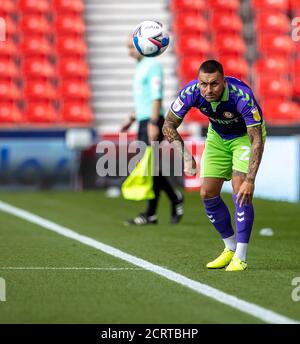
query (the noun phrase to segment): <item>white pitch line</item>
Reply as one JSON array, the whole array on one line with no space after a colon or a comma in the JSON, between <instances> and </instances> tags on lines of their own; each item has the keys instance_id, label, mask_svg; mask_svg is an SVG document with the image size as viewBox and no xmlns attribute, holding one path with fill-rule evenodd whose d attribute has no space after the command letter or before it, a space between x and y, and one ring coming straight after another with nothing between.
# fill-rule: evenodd
<instances>
[{"instance_id":1,"label":"white pitch line","mask_svg":"<svg viewBox=\"0 0 300 344\"><path fill-rule=\"evenodd\" d=\"M138 271L136 270L142 271L146 270L142 268L127 268L123 267L118 268L108 267L0 267L0 270L74 270L79 271L83 270L83 271L87 270L87 271L91 270L102 271L118 271L127 270L125 271L131 270Z\"/></svg>"},{"instance_id":2,"label":"white pitch line","mask_svg":"<svg viewBox=\"0 0 300 344\"><path fill-rule=\"evenodd\" d=\"M121 259L146 270L151 271L163 277L186 287L200 294L208 297L214 300L268 323L281 324L299 324L300 322L289 318L257 305L243 300L202 283L191 279L170 270L151 263L147 261L126 253L120 250L91 238L80 234L68 228L59 225L53 222L19 208L15 207L4 202L0 201L0 210L20 218L68 238L72 239L94 248L117 258Z\"/></svg>"}]
</instances>

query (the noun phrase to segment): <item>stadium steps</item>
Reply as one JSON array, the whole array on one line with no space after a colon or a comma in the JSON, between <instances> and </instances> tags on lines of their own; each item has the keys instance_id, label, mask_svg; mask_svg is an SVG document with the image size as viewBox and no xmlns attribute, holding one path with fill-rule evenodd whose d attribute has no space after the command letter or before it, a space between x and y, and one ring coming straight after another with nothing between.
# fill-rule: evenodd
<instances>
[{"instance_id":1,"label":"stadium steps","mask_svg":"<svg viewBox=\"0 0 300 344\"><path fill-rule=\"evenodd\" d=\"M132 87L132 80L135 67L135 62L128 54L126 43L128 36L141 21L146 20L158 20L163 22L167 29L170 27L170 15L168 11L168 0L152 0L151 2L144 3L138 0L130 0L125 2L121 0L86 0L85 4L86 38L89 45L89 62L91 70L91 84L93 91L93 108L97 126L100 132L117 132L122 122L127 118L134 107L132 95L131 91ZM167 108L176 95L178 87L178 81L174 71L176 66L176 59L170 46L166 52L159 58L164 68L165 80L164 86L165 90L164 106Z\"/></svg>"}]
</instances>

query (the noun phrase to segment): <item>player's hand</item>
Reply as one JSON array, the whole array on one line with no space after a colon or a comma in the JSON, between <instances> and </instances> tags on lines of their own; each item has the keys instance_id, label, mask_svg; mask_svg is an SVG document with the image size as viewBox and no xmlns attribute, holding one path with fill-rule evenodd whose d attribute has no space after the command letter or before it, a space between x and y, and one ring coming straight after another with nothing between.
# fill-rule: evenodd
<instances>
[{"instance_id":1,"label":"player's hand","mask_svg":"<svg viewBox=\"0 0 300 344\"><path fill-rule=\"evenodd\" d=\"M252 200L254 192L254 184L253 182L245 181L241 184L239 191L237 195L237 202L241 208L244 205L249 204L253 201Z\"/></svg>"},{"instance_id":2,"label":"player's hand","mask_svg":"<svg viewBox=\"0 0 300 344\"><path fill-rule=\"evenodd\" d=\"M148 140L150 144L153 141L157 141L159 136L159 127L156 125L149 122L147 126Z\"/></svg>"},{"instance_id":3,"label":"player's hand","mask_svg":"<svg viewBox=\"0 0 300 344\"><path fill-rule=\"evenodd\" d=\"M121 126L120 131L121 132L127 132L131 125L132 125L132 121L133 120L129 119Z\"/></svg>"},{"instance_id":4,"label":"player's hand","mask_svg":"<svg viewBox=\"0 0 300 344\"><path fill-rule=\"evenodd\" d=\"M192 156L192 159L187 161L184 161L184 173L185 173L190 176L195 176L197 173L197 165L195 160Z\"/></svg>"}]
</instances>

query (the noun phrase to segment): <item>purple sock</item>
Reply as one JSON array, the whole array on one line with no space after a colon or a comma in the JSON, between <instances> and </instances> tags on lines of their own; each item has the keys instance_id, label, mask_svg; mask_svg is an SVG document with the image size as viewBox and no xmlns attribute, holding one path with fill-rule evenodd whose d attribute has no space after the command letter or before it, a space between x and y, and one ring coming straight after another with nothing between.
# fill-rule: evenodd
<instances>
[{"instance_id":1,"label":"purple sock","mask_svg":"<svg viewBox=\"0 0 300 344\"><path fill-rule=\"evenodd\" d=\"M229 211L227 207L220 196L218 196L213 198L204 200L205 209L208 217L211 222L215 227L220 234L223 240L225 239L235 234L234 233L231 222L231 219Z\"/></svg>"},{"instance_id":2,"label":"purple sock","mask_svg":"<svg viewBox=\"0 0 300 344\"><path fill-rule=\"evenodd\" d=\"M251 233L254 220L254 211L252 203L250 204L244 205L241 207L237 203L236 201L237 195L233 195L233 199L235 206L235 214L236 232L237 242L240 243L248 243L250 238Z\"/></svg>"}]
</instances>

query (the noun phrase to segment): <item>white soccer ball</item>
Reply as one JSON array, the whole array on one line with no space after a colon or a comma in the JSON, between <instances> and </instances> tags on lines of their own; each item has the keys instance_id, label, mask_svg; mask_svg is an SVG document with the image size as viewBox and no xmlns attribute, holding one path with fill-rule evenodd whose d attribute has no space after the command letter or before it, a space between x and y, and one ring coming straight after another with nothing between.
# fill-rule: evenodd
<instances>
[{"instance_id":1,"label":"white soccer ball","mask_svg":"<svg viewBox=\"0 0 300 344\"><path fill-rule=\"evenodd\" d=\"M169 37L168 33L164 29L163 24L157 21L144 21L138 25L135 30L132 37L133 44L137 51L142 55L148 57L154 57L159 55L163 53L167 48L169 44Z\"/></svg>"}]
</instances>

